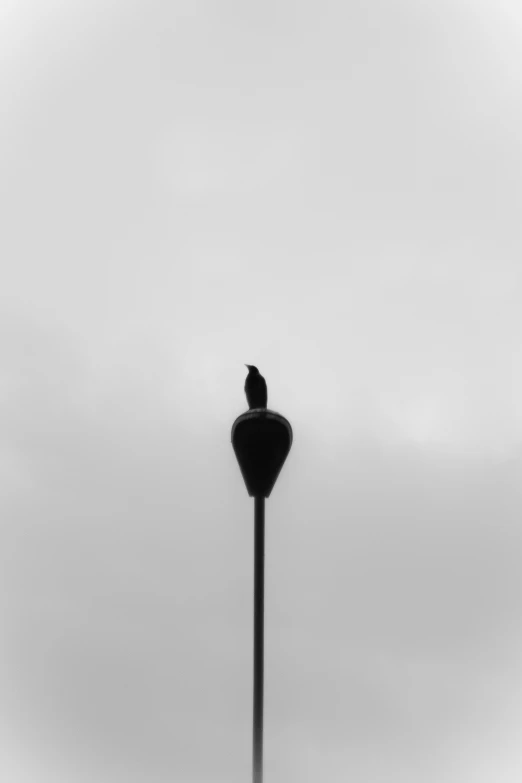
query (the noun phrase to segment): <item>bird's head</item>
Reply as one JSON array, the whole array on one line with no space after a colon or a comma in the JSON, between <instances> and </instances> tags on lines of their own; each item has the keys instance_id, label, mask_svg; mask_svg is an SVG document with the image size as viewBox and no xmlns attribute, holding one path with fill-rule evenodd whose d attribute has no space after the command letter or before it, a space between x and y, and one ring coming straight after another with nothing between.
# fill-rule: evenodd
<instances>
[{"instance_id":1,"label":"bird's head","mask_svg":"<svg viewBox=\"0 0 522 783\"><path fill-rule=\"evenodd\" d=\"M248 371L252 374L258 374L259 372L258 368L252 365L246 364L244 365L250 370Z\"/></svg>"}]
</instances>

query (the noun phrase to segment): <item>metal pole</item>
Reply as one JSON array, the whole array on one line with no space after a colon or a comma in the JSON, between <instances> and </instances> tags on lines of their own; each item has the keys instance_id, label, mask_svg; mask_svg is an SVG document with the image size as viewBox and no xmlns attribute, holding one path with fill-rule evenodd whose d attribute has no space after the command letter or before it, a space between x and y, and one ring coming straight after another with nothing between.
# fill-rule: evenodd
<instances>
[{"instance_id":1,"label":"metal pole","mask_svg":"<svg viewBox=\"0 0 522 783\"><path fill-rule=\"evenodd\" d=\"M264 537L264 522L265 500L264 496L255 496L254 563L254 667L253 700L253 783L262 783L263 777L263 691L264 669Z\"/></svg>"}]
</instances>

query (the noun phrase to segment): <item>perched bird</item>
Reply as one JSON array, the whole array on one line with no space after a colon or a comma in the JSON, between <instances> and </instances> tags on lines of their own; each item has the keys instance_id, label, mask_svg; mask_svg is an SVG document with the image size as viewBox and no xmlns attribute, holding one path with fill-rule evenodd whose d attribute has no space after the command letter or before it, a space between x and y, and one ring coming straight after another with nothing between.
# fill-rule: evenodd
<instances>
[{"instance_id":1,"label":"perched bird","mask_svg":"<svg viewBox=\"0 0 522 783\"><path fill-rule=\"evenodd\" d=\"M262 408L267 408L267 385L264 377L260 375L259 371L256 366L245 364L249 370L244 387L249 409Z\"/></svg>"}]
</instances>

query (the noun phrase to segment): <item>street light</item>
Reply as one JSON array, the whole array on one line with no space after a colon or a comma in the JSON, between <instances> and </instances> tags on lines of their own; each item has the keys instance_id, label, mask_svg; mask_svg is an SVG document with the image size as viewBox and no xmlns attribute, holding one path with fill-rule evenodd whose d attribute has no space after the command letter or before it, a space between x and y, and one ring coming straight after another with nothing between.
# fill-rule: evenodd
<instances>
[{"instance_id":1,"label":"street light","mask_svg":"<svg viewBox=\"0 0 522 783\"><path fill-rule=\"evenodd\" d=\"M264 539L265 501L270 495L292 445L293 434L290 424L283 416L265 408L255 408L239 416L234 422L231 435L232 443L248 493L254 500L254 655L253 678L253 783L263 783L263 702L264 642Z\"/></svg>"}]
</instances>

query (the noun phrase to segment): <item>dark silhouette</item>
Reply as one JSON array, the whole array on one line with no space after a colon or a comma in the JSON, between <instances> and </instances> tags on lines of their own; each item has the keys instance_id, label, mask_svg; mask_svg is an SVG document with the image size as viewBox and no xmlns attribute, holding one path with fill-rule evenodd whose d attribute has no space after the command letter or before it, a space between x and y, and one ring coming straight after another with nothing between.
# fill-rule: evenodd
<instances>
[{"instance_id":1,"label":"dark silhouette","mask_svg":"<svg viewBox=\"0 0 522 783\"><path fill-rule=\"evenodd\" d=\"M290 423L278 413L263 408L256 410L249 410L238 417L234 423L232 430L232 443L248 493L252 497L262 496L268 499L291 448L293 435Z\"/></svg>"},{"instance_id":2,"label":"dark silhouette","mask_svg":"<svg viewBox=\"0 0 522 783\"><path fill-rule=\"evenodd\" d=\"M265 498L269 497L290 450L293 437L291 425L284 417L277 413L266 409L266 385L256 368L247 365L250 371L245 387L250 410L240 415L233 424L231 435L232 445L249 495L254 497L254 623L253 646L253 694L252 783L263 783L263 712L264 690L264 582L265 560ZM265 407L257 410L251 410L262 401Z\"/></svg>"},{"instance_id":3,"label":"dark silhouette","mask_svg":"<svg viewBox=\"0 0 522 783\"><path fill-rule=\"evenodd\" d=\"M250 409L263 408L267 408L267 386L264 377L260 375L259 371L256 366L245 364L249 370L249 372L245 382L245 392L248 404Z\"/></svg>"}]
</instances>

